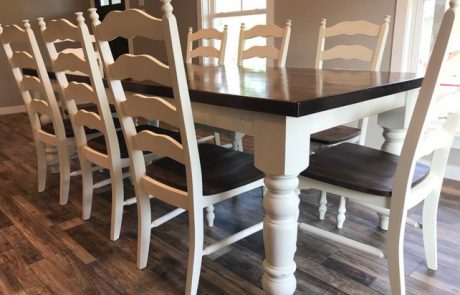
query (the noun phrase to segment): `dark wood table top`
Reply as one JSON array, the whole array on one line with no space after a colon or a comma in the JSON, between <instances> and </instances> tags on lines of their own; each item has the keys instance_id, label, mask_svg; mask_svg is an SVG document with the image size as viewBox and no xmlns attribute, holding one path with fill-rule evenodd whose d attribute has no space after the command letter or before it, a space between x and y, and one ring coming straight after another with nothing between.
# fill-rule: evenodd
<instances>
[{"instance_id":1,"label":"dark wood table top","mask_svg":"<svg viewBox=\"0 0 460 295\"><path fill-rule=\"evenodd\" d=\"M191 101L202 103L294 117L299 117L318 112L348 105L388 95L415 89L420 87L423 79L412 73L380 72L340 70L321 70L298 68L270 68L254 69L232 66L212 66L186 65ZM168 97L172 97L172 90L168 87L146 82L140 82L124 81L125 90ZM81 80L81 76L74 79Z\"/></svg>"},{"instance_id":2,"label":"dark wood table top","mask_svg":"<svg viewBox=\"0 0 460 295\"><path fill-rule=\"evenodd\" d=\"M238 67L187 65L187 73L191 100L196 102L295 117L299 117L318 112L409 90L419 88L423 79L412 73L374 72L369 71L323 70L296 68L273 68L253 69ZM171 96L171 90L166 87L127 82L125 84L126 89L131 91L142 90L142 92L167 96Z\"/></svg>"}]
</instances>

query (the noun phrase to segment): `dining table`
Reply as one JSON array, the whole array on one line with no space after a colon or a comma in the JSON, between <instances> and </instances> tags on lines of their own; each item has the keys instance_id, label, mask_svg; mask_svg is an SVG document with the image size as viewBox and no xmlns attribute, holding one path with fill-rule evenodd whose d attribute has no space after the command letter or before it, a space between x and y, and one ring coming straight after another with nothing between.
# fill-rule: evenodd
<instances>
[{"instance_id":1,"label":"dining table","mask_svg":"<svg viewBox=\"0 0 460 295\"><path fill-rule=\"evenodd\" d=\"M275 67L249 68L235 66L185 65L194 120L198 123L243 133L254 137L254 156L255 166L265 173L264 183L267 189L262 202L265 212L263 227L263 234L265 251L264 270L262 285L266 294L293 294L296 289L296 265L294 259L297 245L298 219L299 214L298 175L309 166L310 134L373 115L378 114L377 122L382 127L384 140L382 150L398 154L402 146L413 109L423 78L411 73L340 70L322 70L302 68L279 68ZM124 81L125 90L168 97L172 97L172 90L168 87L145 82Z\"/></svg>"},{"instance_id":2,"label":"dining table","mask_svg":"<svg viewBox=\"0 0 460 295\"><path fill-rule=\"evenodd\" d=\"M252 68L237 66L220 66L187 64L186 69L194 122L243 133L254 137L254 165L265 174L264 182L266 190L263 200L265 215L263 225L263 232L265 255L263 266L262 286L266 294L287 295L296 291L295 264L294 257L296 250L299 210L298 175L309 166L310 144L310 134L377 114L377 123L381 126L384 142L381 149L396 154L400 152L423 78L411 73L377 71L338 70L299 68L282 68L272 67ZM173 97L172 88L152 83L127 80L122 82L125 90L166 97ZM87 77L76 75L69 80L89 82ZM54 74L50 72L50 77L54 79Z\"/></svg>"}]
</instances>

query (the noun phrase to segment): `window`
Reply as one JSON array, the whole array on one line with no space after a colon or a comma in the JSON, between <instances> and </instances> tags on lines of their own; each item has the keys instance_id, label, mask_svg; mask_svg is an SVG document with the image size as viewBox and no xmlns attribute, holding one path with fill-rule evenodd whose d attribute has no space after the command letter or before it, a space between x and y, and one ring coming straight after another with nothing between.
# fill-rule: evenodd
<instances>
[{"instance_id":1,"label":"window","mask_svg":"<svg viewBox=\"0 0 460 295\"><path fill-rule=\"evenodd\" d=\"M224 25L228 25L228 32L226 54L226 63L231 64L237 64L238 39L241 23L245 23L246 29L250 28L258 24L269 24L273 23L273 0L198 0L199 15L201 16L201 28L213 27L219 30L223 30ZM245 65L252 66L266 66L266 60L255 58L245 62ZM247 42L245 46L264 45L267 39L263 38L255 38Z\"/></svg>"}]
</instances>

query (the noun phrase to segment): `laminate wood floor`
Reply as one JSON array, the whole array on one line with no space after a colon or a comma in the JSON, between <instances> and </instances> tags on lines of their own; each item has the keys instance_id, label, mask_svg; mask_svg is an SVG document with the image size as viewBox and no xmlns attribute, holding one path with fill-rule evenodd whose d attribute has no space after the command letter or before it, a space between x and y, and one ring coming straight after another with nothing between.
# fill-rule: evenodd
<instances>
[{"instance_id":1,"label":"laminate wood floor","mask_svg":"<svg viewBox=\"0 0 460 295\"><path fill-rule=\"evenodd\" d=\"M137 217L135 204L125 209L121 238L115 242L109 241L109 229L111 196L110 185L95 191L92 219L85 221L81 220L81 177L72 177L69 205L58 205L59 185L58 175L48 174L47 191L37 194L36 158L27 116L23 114L0 116L0 294L183 294L185 282L188 238L187 213L152 231L148 268L141 271L135 267ZM295 260L297 264L297 294L390 294L386 261L345 248L338 247L300 232ZM446 180L442 192L439 216L439 269L435 272L428 270L425 263L421 231L407 227L405 245L406 285L409 294L460 294L460 183ZM264 294L261 288L262 262L264 255L262 233L260 232L229 247L204 258L198 294ZM344 230L335 230L335 214L339 199L331 195L326 221L317 221L318 190L302 191L300 220L325 228L328 228L347 236L361 239L374 245L385 245L386 233L377 229L378 221L374 213L350 202ZM217 205L215 227L205 229L206 243L217 240L233 232L263 219L262 198L261 189L245 194ZM157 216L172 208L153 199L153 215ZM421 222L421 209L418 205L409 216ZM126 182L125 196L135 196L132 187ZM250 150L251 139L247 138L245 143ZM102 178L107 174L95 173Z\"/></svg>"}]
</instances>

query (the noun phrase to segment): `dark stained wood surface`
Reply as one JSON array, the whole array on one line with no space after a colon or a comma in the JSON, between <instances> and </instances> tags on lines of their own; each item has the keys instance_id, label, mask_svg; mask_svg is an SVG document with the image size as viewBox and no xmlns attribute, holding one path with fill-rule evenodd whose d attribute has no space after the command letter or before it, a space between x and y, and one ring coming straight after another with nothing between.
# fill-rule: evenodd
<instances>
[{"instance_id":1,"label":"dark stained wood surface","mask_svg":"<svg viewBox=\"0 0 460 295\"><path fill-rule=\"evenodd\" d=\"M66 206L58 205L59 176L48 173L49 180L45 193L36 193L36 157L27 116L23 114L0 116L0 294L153 294L158 295L183 294L185 286L188 242L187 213L182 215L152 231L148 268L140 272L135 266L137 229L136 205L125 207L121 237L116 243L109 240L111 192L109 186L95 190L92 219L81 221L81 182L79 177L72 179L69 202ZM296 261L297 294L390 294L386 261L344 247L340 247L300 232L298 237ZM427 269L424 257L421 231L411 227L406 228L405 255L407 294L460 294L460 255L458 251L460 236L460 183L446 180L443 187L438 217L439 265L436 273ZM262 232L204 258L198 294L220 295L263 294L261 282L264 253ZM378 246L386 245L387 233L378 229L378 219L374 212L350 202L347 207L347 219L342 230L334 229L339 198L329 195L329 210L324 221L317 221L318 191L302 191L300 207L300 220ZM217 204L216 209L215 228L205 228L205 243L220 239L263 218L262 196L260 190ZM151 200L154 217L172 208L156 200ZM420 222L422 207L418 206L409 212L409 216ZM125 197L134 197L133 187L125 181ZM247 135L244 149L250 152L252 143ZM95 179L107 177L96 172ZM79 165L73 161L74 169Z\"/></svg>"},{"instance_id":2,"label":"dark stained wood surface","mask_svg":"<svg viewBox=\"0 0 460 295\"><path fill-rule=\"evenodd\" d=\"M333 70L323 70L296 68L267 68L255 69L232 66L202 66L193 64L186 66L191 101L234 108L295 117L299 117L326 110L356 103L421 87L422 78L410 73ZM173 97L171 88L146 82L140 82L124 81L125 90L169 97ZM71 80L82 81L86 77L76 76L69 76Z\"/></svg>"},{"instance_id":3,"label":"dark stained wood surface","mask_svg":"<svg viewBox=\"0 0 460 295\"><path fill-rule=\"evenodd\" d=\"M382 196L392 196L394 180L394 178L399 160L399 156L369 147L351 143L343 143L314 154L310 156L310 163L308 168L301 173L301 175L330 184L366 193ZM417 162L414 172L412 183L412 187L424 180L428 175L430 168L423 164Z\"/></svg>"}]
</instances>

